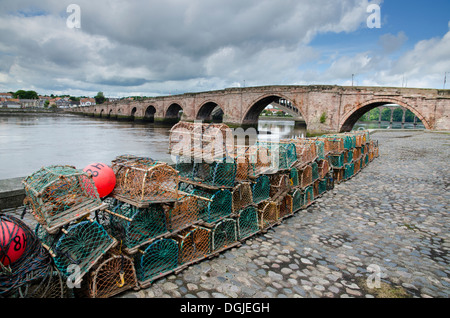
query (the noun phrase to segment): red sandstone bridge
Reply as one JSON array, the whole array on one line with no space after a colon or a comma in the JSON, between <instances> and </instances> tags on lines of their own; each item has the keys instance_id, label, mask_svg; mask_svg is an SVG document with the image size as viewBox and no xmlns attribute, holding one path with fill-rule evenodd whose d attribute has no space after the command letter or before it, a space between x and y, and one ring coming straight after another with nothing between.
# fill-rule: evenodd
<instances>
[{"instance_id":1,"label":"red sandstone bridge","mask_svg":"<svg viewBox=\"0 0 450 318\"><path fill-rule=\"evenodd\" d=\"M271 86L240 88L230 88L222 90L158 97L147 98L133 101L123 100L96 105L76 108L71 111L96 117L171 123L178 121L180 112L184 121L193 121L197 120L208 121L212 119L212 113L220 108L223 113L223 122L233 127L257 124L259 115L269 104L275 105L282 110L292 115L296 119L302 119L306 122L308 133L350 131L361 116L374 108L390 104L397 104L415 114L422 122L426 129L450 131L450 90L410 88L375 87L352 87L316 85L313 86Z\"/></svg>"}]
</instances>

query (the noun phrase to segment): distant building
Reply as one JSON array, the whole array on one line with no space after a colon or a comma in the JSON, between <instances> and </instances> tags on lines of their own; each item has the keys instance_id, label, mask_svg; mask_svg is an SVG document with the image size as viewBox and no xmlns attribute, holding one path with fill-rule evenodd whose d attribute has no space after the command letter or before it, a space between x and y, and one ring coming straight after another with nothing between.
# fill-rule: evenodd
<instances>
[{"instance_id":1,"label":"distant building","mask_svg":"<svg viewBox=\"0 0 450 318\"><path fill-rule=\"evenodd\" d=\"M22 107L18 100L8 99L5 98L1 103L2 108L3 107L10 108L22 108Z\"/></svg>"},{"instance_id":2,"label":"distant building","mask_svg":"<svg viewBox=\"0 0 450 318\"><path fill-rule=\"evenodd\" d=\"M0 93L0 98L8 99L12 99L13 98L12 94L8 93Z\"/></svg>"},{"instance_id":3,"label":"distant building","mask_svg":"<svg viewBox=\"0 0 450 318\"><path fill-rule=\"evenodd\" d=\"M95 99L93 98L81 98L80 102L80 106L89 106L96 105Z\"/></svg>"}]
</instances>

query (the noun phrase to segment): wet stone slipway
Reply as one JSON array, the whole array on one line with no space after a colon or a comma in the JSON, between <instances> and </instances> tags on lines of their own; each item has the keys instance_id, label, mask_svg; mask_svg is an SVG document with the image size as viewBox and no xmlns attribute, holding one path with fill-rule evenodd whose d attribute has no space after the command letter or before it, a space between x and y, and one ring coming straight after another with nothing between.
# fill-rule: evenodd
<instances>
[{"instance_id":1,"label":"wet stone slipway","mask_svg":"<svg viewBox=\"0 0 450 318\"><path fill-rule=\"evenodd\" d=\"M227 250L215 258L206 259L176 274L169 275L153 283L149 288L136 291L132 290L115 296L145 298L159 297L182 298L281 298L290 297L312 298L323 297L338 298L355 297L370 298L393 297L448 298L450 294L450 230L450 205L448 160L450 153L450 134L409 131L379 132L371 136L380 143L380 156L349 181L336 185L335 189L327 192L307 209L297 213L266 233L252 237L238 247Z\"/></svg>"}]
</instances>

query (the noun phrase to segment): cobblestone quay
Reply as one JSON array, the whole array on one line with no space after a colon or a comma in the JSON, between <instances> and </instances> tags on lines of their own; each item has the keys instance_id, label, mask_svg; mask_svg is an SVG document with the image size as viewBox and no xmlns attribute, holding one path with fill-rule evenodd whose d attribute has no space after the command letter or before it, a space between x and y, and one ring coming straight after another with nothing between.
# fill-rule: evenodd
<instances>
[{"instance_id":1,"label":"cobblestone quay","mask_svg":"<svg viewBox=\"0 0 450 318\"><path fill-rule=\"evenodd\" d=\"M450 297L450 262L449 249L450 205L448 160L450 153L450 135L417 131L378 131L371 138L379 141L381 155L349 181L336 185L335 189L327 192L307 209L297 213L266 233L250 238L238 248L233 248L215 257L191 266L176 275L170 275L153 283L149 288L136 291L129 291L115 297L148 298L153 297L190 298L283 298L287 297L320 298L370 298L393 297L446 298Z\"/></svg>"}]
</instances>

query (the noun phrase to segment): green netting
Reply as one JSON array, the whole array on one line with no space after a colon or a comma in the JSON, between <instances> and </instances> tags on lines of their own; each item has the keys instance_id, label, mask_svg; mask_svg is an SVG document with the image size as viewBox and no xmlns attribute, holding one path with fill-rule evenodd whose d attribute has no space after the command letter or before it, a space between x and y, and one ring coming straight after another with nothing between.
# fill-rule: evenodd
<instances>
[{"instance_id":1,"label":"green netting","mask_svg":"<svg viewBox=\"0 0 450 318\"><path fill-rule=\"evenodd\" d=\"M201 161L203 162L184 162L179 159L182 157L178 157L175 169L179 171L180 177L188 179L192 181L215 187L233 187L235 182L237 170L237 165L235 159L229 158L225 158L211 162Z\"/></svg>"},{"instance_id":2,"label":"green netting","mask_svg":"<svg viewBox=\"0 0 450 318\"><path fill-rule=\"evenodd\" d=\"M348 179L352 177L354 174L354 165L353 163L349 163L344 166L344 179Z\"/></svg>"},{"instance_id":3,"label":"green netting","mask_svg":"<svg viewBox=\"0 0 450 318\"><path fill-rule=\"evenodd\" d=\"M346 150L345 153L345 163L351 163L353 160L353 151L351 150Z\"/></svg>"},{"instance_id":4,"label":"green netting","mask_svg":"<svg viewBox=\"0 0 450 318\"><path fill-rule=\"evenodd\" d=\"M322 160L325 159L325 142L321 140L316 139L315 141L317 157L318 157L318 160Z\"/></svg>"},{"instance_id":5,"label":"green netting","mask_svg":"<svg viewBox=\"0 0 450 318\"><path fill-rule=\"evenodd\" d=\"M106 231L101 225L96 222L87 221L83 221L69 227L61 236L58 240L54 249L55 256L54 261L57 267L65 276L69 276L78 272L80 275L75 278L80 279L95 264L97 260L111 248L116 242ZM76 265L77 267L70 266Z\"/></svg>"},{"instance_id":6,"label":"green netting","mask_svg":"<svg viewBox=\"0 0 450 318\"><path fill-rule=\"evenodd\" d=\"M261 202L270 198L270 180L268 176L266 175L262 175L257 179L255 184L253 186L252 191L253 199L253 203L257 204Z\"/></svg>"},{"instance_id":7,"label":"green netting","mask_svg":"<svg viewBox=\"0 0 450 318\"><path fill-rule=\"evenodd\" d=\"M164 238L156 241L151 244L142 252L138 253L135 259L136 273L138 280L142 282L147 281L152 281L172 271L179 266L179 262L178 264L179 250L176 240Z\"/></svg>"},{"instance_id":8,"label":"green netting","mask_svg":"<svg viewBox=\"0 0 450 318\"><path fill-rule=\"evenodd\" d=\"M299 184L299 179L297 167L296 169L295 167L290 170L290 186L293 187L297 187Z\"/></svg>"},{"instance_id":9,"label":"green netting","mask_svg":"<svg viewBox=\"0 0 450 318\"><path fill-rule=\"evenodd\" d=\"M120 241L126 249L132 249L143 244L156 237L164 233L168 232L166 221L165 212L161 204L155 204L151 205L147 208L139 208L124 202L117 201L116 205L112 211L121 216L110 215L110 229L113 236ZM127 217L127 219L125 219L119 216Z\"/></svg>"},{"instance_id":10,"label":"green netting","mask_svg":"<svg viewBox=\"0 0 450 318\"><path fill-rule=\"evenodd\" d=\"M343 151L342 153L338 154L329 154L328 158L329 158L331 166L334 168L341 168L344 166L345 160L345 156Z\"/></svg>"},{"instance_id":11,"label":"green netting","mask_svg":"<svg viewBox=\"0 0 450 318\"><path fill-rule=\"evenodd\" d=\"M314 192L313 185L310 185L304 189L304 205L308 205L312 203L314 199Z\"/></svg>"},{"instance_id":12,"label":"green netting","mask_svg":"<svg viewBox=\"0 0 450 318\"><path fill-rule=\"evenodd\" d=\"M268 154L271 161L271 167L281 170L290 169L293 164L297 161L297 156L295 144L290 142L282 142L262 141L258 141L255 146L258 148L265 148L268 150Z\"/></svg>"},{"instance_id":13,"label":"green netting","mask_svg":"<svg viewBox=\"0 0 450 318\"><path fill-rule=\"evenodd\" d=\"M191 194L199 196L210 199L210 201L199 200L199 218L206 222L211 223L215 222L224 217L228 216L232 213L233 205L232 193L226 189L222 189L215 192L207 191L199 189L194 189Z\"/></svg>"},{"instance_id":14,"label":"green netting","mask_svg":"<svg viewBox=\"0 0 450 318\"><path fill-rule=\"evenodd\" d=\"M237 218L238 226L238 239L241 240L246 238L258 232L259 232L258 219L258 212L257 208L253 206L250 206L243 209L238 212L238 220Z\"/></svg>"},{"instance_id":15,"label":"green netting","mask_svg":"<svg viewBox=\"0 0 450 318\"><path fill-rule=\"evenodd\" d=\"M327 179L321 179L320 181L319 179L318 186L318 191L319 195L320 195L327 191Z\"/></svg>"},{"instance_id":16,"label":"green netting","mask_svg":"<svg viewBox=\"0 0 450 318\"><path fill-rule=\"evenodd\" d=\"M304 204L304 193L302 189L297 189L292 194L293 208L292 208L294 213L295 212L303 208Z\"/></svg>"},{"instance_id":17,"label":"green netting","mask_svg":"<svg viewBox=\"0 0 450 318\"><path fill-rule=\"evenodd\" d=\"M217 223L214 228L212 233L213 237L212 243L213 251L217 251L221 249L226 248L237 241L237 232L236 221L233 219L224 219Z\"/></svg>"},{"instance_id":18,"label":"green netting","mask_svg":"<svg viewBox=\"0 0 450 318\"><path fill-rule=\"evenodd\" d=\"M26 196L25 203L30 209L36 220L50 231L52 231L78 218L90 213L93 209L97 208L102 204L93 181L86 173L71 166L60 166L56 165L42 168L26 178L23 182Z\"/></svg>"},{"instance_id":19,"label":"green netting","mask_svg":"<svg viewBox=\"0 0 450 318\"><path fill-rule=\"evenodd\" d=\"M319 174L318 165L316 161L315 161L310 164L312 168L312 180L314 181L318 179L319 179Z\"/></svg>"}]
</instances>

